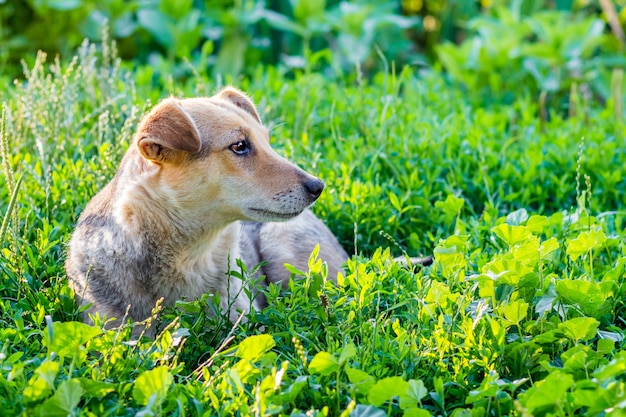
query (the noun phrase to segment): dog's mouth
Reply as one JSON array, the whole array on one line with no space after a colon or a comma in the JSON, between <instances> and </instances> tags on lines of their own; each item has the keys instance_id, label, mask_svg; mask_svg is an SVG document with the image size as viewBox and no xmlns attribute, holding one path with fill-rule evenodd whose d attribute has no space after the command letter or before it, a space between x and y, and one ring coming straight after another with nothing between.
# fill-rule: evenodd
<instances>
[{"instance_id":1,"label":"dog's mouth","mask_svg":"<svg viewBox=\"0 0 626 417\"><path fill-rule=\"evenodd\" d=\"M275 220L287 220L295 217L302 213L302 210L296 212L286 213L276 212L264 209L250 208L249 210L257 216L262 219Z\"/></svg>"}]
</instances>

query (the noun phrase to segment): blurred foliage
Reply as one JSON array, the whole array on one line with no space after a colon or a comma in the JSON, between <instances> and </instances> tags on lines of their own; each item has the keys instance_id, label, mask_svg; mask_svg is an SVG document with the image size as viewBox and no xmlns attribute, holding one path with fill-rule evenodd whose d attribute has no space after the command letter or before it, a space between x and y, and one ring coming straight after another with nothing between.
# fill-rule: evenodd
<instances>
[{"instance_id":1,"label":"blurred foliage","mask_svg":"<svg viewBox=\"0 0 626 417\"><path fill-rule=\"evenodd\" d=\"M564 10L555 9L547 10L542 6L545 1L515 1L507 6L495 6L487 13L472 18L465 24L471 35L458 45L449 41L437 46L436 51L441 64L451 77L461 82L470 90L482 91L493 99L493 95L509 101L523 88L534 95L547 94L562 107L570 107L572 98L580 88L582 100L599 99L604 102L612 96L612 84L616 69L622 71L626 66L626 58L623 53L623 45L616 36L607 30L607 25L599 14L590 14L588 9L576 9L570 5Z\"/></svg>"},{"instance_id":2,"label":"blurred foliage","mask_svg":"<svg viewBox=\"0 0 626 417\"><path fill-rule=\"evenodd\" d=\"M104 27L108 25L122 58L136 60L140 63L158 64L160 60L191 60L194 65L202 70L209 69L216 74L239 74L259 63L301 68L325 58L327 65L337 71L350 70L358 63L366 67L375 67L377 59L374 44L384 51L388 59L404 62L416 51L407 34L419 26L420 18L401 16L401 2L373 1L339 2L331 0L270 0L266 1L226 0L179 0L139 0L135 1L115 0L0 0L0 42L6 45L0 57L0 64L16 74L19 72L16 64L23 55L34 55L34 50L41 49L49 53L71 54L84 38L100 40ZM329 49L336 53L328 54ZM315 55L312 51L323 53Z\"/></svg>"},{"instance_id":3,"label":"blurred foliage","mask_svg":"<svg viewBox=\"0 0 626 417\"><path fill-rule=\"evenodd\" d=\"M472 92L482 94L487 102L500 101L509 102L520 89L558 108L571 111L573 99L623 102L622 72L626 62L623 52L623 29L626 23L626 0L603 2L596 0L257 0L0 0L0 79L21 75L20 60L33 65L36 50L41 49L49 54L71 55L85 38L98 41L108 34L115 40L119 56L133 65L149 65L156 81L164 72L173 80L189 79L197 73L214 77L252 75L259 64L277 66L286 72L315 71L337 80L354 70L368 77L381 70L389 72L408 64L421 70L436 68L445 70L451 80L459 83Z\"/></svg>"}]
</instances>

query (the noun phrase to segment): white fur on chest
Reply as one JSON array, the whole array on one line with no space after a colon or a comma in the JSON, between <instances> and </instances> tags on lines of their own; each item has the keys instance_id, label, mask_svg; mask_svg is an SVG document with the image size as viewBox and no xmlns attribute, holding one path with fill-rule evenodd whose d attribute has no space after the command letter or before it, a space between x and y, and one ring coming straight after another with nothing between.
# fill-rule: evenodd
<instances>
[{"instance_id":1,"label":"white fur on chest","mask_svg":"<svg viewBox=\"0 0 626 417\"><path fill-rule=\"evenodd\" d=\"M161 277L163 289L169 296L167 301L172 302L182 299L192 300L197 299L206 293L220 294L220 307L226 311L230 310L231 316L235 315L237 310L249 310L251 306L248 298L243 290L244 284L242 280L232 275L231 271L240 272L236 260L241 257L239 243L241 226L238 221L228 225L215 236L194 246L179 254L175 262L175 272L183 282L173 284L172 280L165 277Z\"/></svg>"}]
</instances>

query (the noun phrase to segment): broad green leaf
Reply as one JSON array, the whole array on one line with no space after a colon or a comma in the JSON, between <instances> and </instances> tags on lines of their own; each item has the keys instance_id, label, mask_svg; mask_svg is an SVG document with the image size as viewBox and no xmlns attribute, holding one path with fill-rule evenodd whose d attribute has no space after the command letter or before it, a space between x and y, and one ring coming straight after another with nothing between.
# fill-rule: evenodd
<instances>
[{"instance_id":1,"label":"broad green leaf","mask_svg":"<svg viewBox=\"0 0 626 417\"><path fill-rule=\"evenodd\" d=\"M249 336L240 343L237 348L236 356L242 359L246 359L252 362L255 362L262 358L264 354L271 350L275 346L275 342L272 336L267 334Z\"/></svg>"},{"instance_id":2,"label":"broad green leaf","mask_svg":"<svg viewBox=\"0 0 626 417\"><path fill-rule=\"evenodd\" d=\"M578 307L584 314L598 319L611 312L611 304L606 300L614 294L608 285L602 285L605 283L599 283L581 280L562 279L556 282L555 289L559 299L566 304Z\"/></svg>"},{"instance_id":3,"label":"broad green leaf","mask_svg":"<svg viewBox=\"0 0 626 417\"><path fill-rule=\"evenodd\" d=\"M400 323L400 320L397 320L397 319L392 322L392 329L397 337L400 337L406 335L407 331L404 329Z\"/></svg>"},{"instance_id":4,"label":"broad green leaf","mask_svg":"<svg viewBox=\"0 0 626 417\"><path fill-rule=\"evenodd\" d=\"M11 364L20 363L20 359L23 357L25 352L20 351L12 353L8 358L5 358L4 354L0 353L0 361L1 361L5 364Z\"/></svg>"},{"instance_id":5,"label":"broad green leaf","mask_svg":"<svg viewBox=\"0 0 626 417\"><path fill-rule=\"evenodd\" d=\"M610 354L613 350L615 347L615 343L613 340L609 339L603 339L605 338L598 340L597 345L597 353L602 354Z\"/></svg>"},{"instance_id":6,"label":"broad green leaf","mask_svg":"<svg viewBox=\"0 0 626 417\"><path fill-rule=\"evenodd\" d=\"M38 376L44 380L49 388L54 388L54 382L60 370L60 362L54 361L47 359L34 371Z\"/></svg>"},{"instance_id":7,"label":"broad green leaf","mask_svg":"<svg viewBox=\"0 0 626 417\"><path fill-rule=\"evenodd\" d=\"M318 18L325 13L324 12L326 5L326 0L294 0L290 3L293 5L293 14L296 19L301 22L306 23L308 19L314 18Z\"/></svg>"},{"instance_id":8,"label":"broad green leaf","mask_svg":"<svg viewBox=\"0 0 626 417\"><path fill-rule=\"evenodd\" d=\"M623 404L619 404L624 400L623 387L618 384L610 384L606 387L601 386L588 380L584 380L577 383L574 391L571 396L575 405L579 407L588 407L585 411L586 415L600 416L605 415L610 416L614 415L621 416L619 413L623 409ZM610 408L618 412L618 413L605 413Z\"/></svg>"},{"instance_id":9,"label":"broad green leaf","mask_svg":"<svg viewBox=\"0 0 626 417\"><path fill-rule=\"evenodd\" d=\"M448 300L454 302L458 299L459 295L451 292L448 286L444 283L437 281L432 281L431 286L424 300L425 302L430 303L435 303L440 305L444 305Z\"/></svg>"},{"instance_id":10,"label":"broad green leaf","mask_svg":"<svg viewBox=\"0 0 626 417\"><path fill-rule=\"evenodd\" d=\"M530 236L527 240L520 244L515 246L512 250L513 256L515 259L528 266L533 267L539 262L540 256L540 243L539 239L535 236Z\"/></svg>"},{"instance_id":11,"label":"broad green leaf","mask_svg":"<svg viewBox=\"0 0 626 417\"><path fill-rule=\"evenodd\" d=\"M520 322L526 318L528 312L529 304L524 301L516 300L505 305L503 309L503 314L507 321L515 325L519 325Z\"/></svg>"},{"instance_id":12,"label":"broad green leaf","mask_svg":"<svg viewBox=\"0 0 626 417\"><path fill-rule=\"evenodd\" d=\"M158 405L164 400L171 384L173 383L173 378L166 366L161 366L144 372L136 378L133 390L133 395L135 399L140 405L145 406L151 401L151 397L155 396L154 402L155 400Z\"/></svg>"},{"instance_id":13,"label":"broad green leaf","mask_svg":"<svg viewBox=\"0 0 626 417\"><path fill-rule=\"evenodd\" d=\"M420 406L420 401L428 394L428 390L426 389L424 384L422 380L414 380L412 379L408 381L408 385L407 390L404 394L400 396L400 407L403 409Z\"/></svg>"},{"instance_id":14,"label":"broad green leaf","mask_svg":"<svg viewBox=\"0 0 626 417\"><path fill-rule=\"evenodd\" d=\"M545 379L537 382L524 393L520 395L520 402L524 408L532 415L537 410L551 405L555 407L563 400L568 389L574 384L574 380L572 376L563 372L557 370L548 375Z\"/></svg>"},{"instance_id":15,"label":"broad green leaf","mask_svg":"<svg viewBox=\"0 0 626 417\"><path fill-rule=\"evenodd\" d=\"M86 378L80 378L81 385L85 392L85 395L89 396L98 397L102 397L111 392L115 391L115 386L113 383L94 380Z\"/></svg>"},{"instance_id":16,"label":"broad green leaf","mask_svg":"<svg viewBox=\"0 0 626 417\"><path fill-rule=\"evenodd\" d=\"M563 363L563 369L571 373L590 367L589 360L590 356L595 357L595 353L588 347L582 344L578 344L571 349L565 352L561 356Z\"/></svg>"},{"instance_id":17,"label":"broad green leaf","mask_svg":"<svg viewBox=\"0 0 626 417\"><path fill-rule=\"evenodd\" d=\"M82 345L102 333L99 328L79 322L54 322L52 328L52 334L45 332L43 342L50 352L54 352L62 357L70 357L74 356Z\"/></svg>"},{"instance_id":18,"label":"broad green leaf","mask_svg":"<svg viewBox=\"0 0 626 417\"><path fill-rule=\"evenodd\" d=\"M80 0L47 0L46 5L52 9L60 11L66 11L73 10L80 7L83 2Z\"/></svg>"},{"instance_id":19,"label":"broad green leaf","mask_svg":"<svg viewBox=\"0 0 626 417\"><path fill-rule=\"evenodd\" d=\"M480 386L476 389L470 391L468 396L466 399L466 404L473 404L478 402L482 402L485 398L493 398L496 394L509 386L514 385L508 383L504 380L499 378L499 374L495 371L490 371L483 379ZM516 384L522 384L524 380L518 380Z\"/></svg>"},{"instance_id":20,"label":"broad green leaf","mask_svg":"<svg viewBox=\"0 0 626 417\"><path fill-rule=\"evenodd\" d=\"M545 332L538 335L533 338L533 342L540 344L546 344L553 343L557 340L561 338L561 336L557 337L556 332L555 330L552 330Z\"/></svg>"},{"instance_id":21,"label":"broad green leaf","mask_svg":"<svg viewBox=\"0 0 626 417\"><path fill-rule=\"evenodd\" d=\"M465 203L464 199L457 197L449 193L444 201L438 201L435 203L435 207L442 210L449 219L456 217L458 215Z\"/></svg>"},{"instance_id":22,"label":"broad green leaf","mask_svg":"<svg viewBox=\"0 0 626 417\"><path fill-rule=\"evenodd\" d=\"M441 240L434 250L434 258L437 265L441 266L443 275L447 277L457 272L466 266L467 262L464 254L467 244L466 238L461 236L453 235L444 240Z\"/></svg>"},{"instance_id":23,"label":"broad green leaf","mask_svg":"<svg viewBox=\"0 0 626 417\"><path fill-rule=\"evenodd\" d=\"M517 226L520 225L525 222L528 218L528 213L526 209L522 208L521 208L507 215L506 219L506 223L513 226Z\"/></svg>"},{"instance_id":24,"label":"broad green leaf","mask_svg":"<svg viewBox=\"0 0 626 417\"><path fill-rule=\"evenodd\" d=\"M263 9L265 10L260 11L261 15L265 20L272 28L287 32L292 32L301 36L307 36L307 29L301 25L284 15L268 9Z\"/></svg>"},{"instance_id":25,"label":"broad green leaf","mask_svg":"<svg viewBox=\"0 0 626 417\"><path fill-rule=\"evenodd\" d=\"M594 318L588 317L580 317L571 319L559 324L558 328L564 332L567 337L577 342L589 340L596 336L599 325L599 321Z\"/></svg>"},{"instance_id":26,"label":"broad green leaf","mask_svg":"<svg viewBox=\"0 0 626 417\"><path fill-rule=\"evenodd\" d=\"M530 232L538 234L543 232L543 230L549 222L546 216L538 215L533 215L526 221L526 227Z\"/></svg>"},{"instance_id":27,"label":"broad green leaf","mask_svg":"<svg viewBox=\"0 0 626 417\"><path fill-rule=\"evenodd\" d=\"M60 370L60 364L58 361L54 361L47 359L36 368L35 375L32 376L28 382L28 385L24 388L23 395L27 402L34 402L45 398L55 386L55 380Z\"/></svg>"},{"instance_id":28,"label":"broad green leaf","mask_svg":"<svg viewBox=\"0 0 626 417\"><path fill-rule=\"evenodd\" d=\"M484 265L482 269L483 274L494 278L496 285L508 284L517 287L520 283L523 277L533 274L533 270L529 267L514 259L509 256L504 257L497 257L492 261Z\"/></svg>"},{"instance_id":29,"label":"broad green leaf","mask_svg":"<svg viewBox=\"0 0 626 417\"><path fill-rule=\"evenodd\" d=\"M593 376L599 379L608 379L613 378L620 377L626 374L626 351L619 351L608 364L601 366L593 372Z\"/></svg>"},{"instance_id":30,"label":"broad green leaf","mask_svg":"<svg viewBox=\"0 0 626 417\"><path fill-rule=\"evenodd\" d=\"M603 231L592 230L592 231L583 232L576 238L570 241L568 244L566 252L570 257L574 261L583 255L594 249L600 248L607 238Z\"/></svg>"},{"instance_id":31,"label":"broad green leaf","mask_svg":"<svg viewBox=\"0 0 626 417\"><path fill-rule=\"evenodd\" d=\"M345 369L347 375L350 382L355 384L360 383L366 380L370 380L375 382L375 378L366 372L356 368L352 368L348 366Z\"/></svg>"},{"instance_id":32,"label":"broad green leaf","mask_svg":"<svg viewBox=\"0 0 626 417\"><path fill-rule=\"evenodd\" d=\"M214 46L214 45L212 40L207 40L202 44L201 51L201 56L204 57L208 57L213 52Z\"/></svg>"},{"instance_id":33,"label":"broad green leaf","mask_svg":"<svg viewBox=\"0 0 626 417\"><path fill-rule=\"evenodd\" d=\"M620 257L615 264L615 266L604 274L603 281L611 280L616 281L620 280L621 277L626 275L626 257Z\"/></svg>"},{"instance_id":34,"label":"broad green leaf","mask_svg":"<svg viewBox=\"0 0 626 417\"><path fill-rule=\"evenodd\" d=\"M466 266L467 262L463 254L457 252L453 249L449 248L442 248L440 249L435 249L434 253L435 257L435 261L442 267L442 274L446 277L450 277L450 275L460 270Z\"/></svg>"},{"instance_id":35,"label":"broad green leaf","mask_svg":"<svg viewBox=\"0 0 626 417\"><path fill-rule=\"evenodd\" d=\"M46 381L42 378L36 375L29 380L28 385L24 388L23 393L24 400L28 403L29 402L35 402L41 400L49 395L52 389L48 385Z\"/></svg>"},{"instance_id":36,"label":"broad green leaf","mask_svg":"<svg viewBox=\"0 0 626 417\"><path fill-rule=\"evenodd\" d=\"M479 296L482 298L490 298L495 296L495 280L490 276L483 274L473 278L478 282L479 290Z\"/></svg>"},{"instance_id":37,"label":"broad green leaf","mask_svg":"<svg viewBox=\"0 0 626 417\"><path fill-rule=\"evenodd\" d=\"M492 230L497 236L510 246L513 246L528 239L533 234L524 226L512 226L504 223L494 227Z\"/></svg>"},{"instance_id":38,"label":"broad green leaf","mask_svg":"<svg viewBox=\"0 0 626 417\"><path fill-rule=\"evenodd\" d=\"M557 295L554 289L554 285L550 285L547 291L536 301L535 306L535 313L540 314L538 315L543 315L547 312L553 309L555 305L555 301L557 300Z\"/></svg>"},{"instance_id":39,"label":"broad green leaf","mask_svg":"<svg viewBox=\"0 0 626 417\"><path fill-rule=\"evenodd\" d=\"M339 371L339 363L335 357L331 354L327 352L323 351L316 354L311 361L309 365L309 371L314 374L319 374L323 376L326 376Z\"/></svg>"},{"instance_id":40,"label":"broad green leaf","mask_svg":"<svg viewBox=\"0 0 626 417\"><path fill-rule=\"evenodd\" d=\"M553 237L541 243L539 250L541 258L545 259L555 251L559 249L560 246L557 239Z\"/></svg>"},{"instance_id":41,"label":"broad green leaf","mask_svg":"<svg viewBox=\"0 0 626 417\"><path fill-rule=\"evenodd\" d=\"M182 18L193 9L193 0L179 0L175 2L162 2L160 5L160 9L161 11L177 20Z\"/></svg>"},{"instance_id":42,"label":"broad green leaf","mask_svg":"<svg viewBox=\"0 0 626 417\"><path fill-rule=\"evenodd\" d=\"M287 404L294 401L300 392L307 386L308 378L307 376L299 375L294 382L285 389L281 390L280 394L276 397L274 397L276 402L279 404Z\"/></svg>"},{"instance_id":43,"label":"broad green leaf","mask_svg":"<svg viewBox=\"0 0 626 417\"><path fill-rule=\"evenodd\" d=\"M403 417L430 417L431 415L432 414L428 411L424 409L418 408L406 408L408 409L404 410Z\"/></svg>"},{"instance_id":44,"label":"broad green leaf","mask_svg":"<svg viewBox=\"0 0 626 417\"><path fill-rule=\"evenodd\" d=\"M349 367L345 367L345 371L350 382L355 385L356 393L363 394L367 394L375 383L376 379L368 373L361 370Z\"/></svg>"},{"instance_id":45,"label":"broad green leaf","mask_svg":"<svg viewBox=\"0 0 626 417\"><path fill-rule=\"evenodd\" d=\"M348 343L342 350L339 357L338 364L342 365L349 359L354 357L357 353L357 349L353 343Z\"/></svg>"},{"instance_id":46,"label":"broad green leaf","mask_svg":"<svg viewBox=\"0 0 626 417\"><path fill-rule=\"evenodd\" d=\"M388 415L384 411L376 407L369 405L358 404L350 414L350 417L385 417Z\"/></svg>"},{"instance_id":47,"label":"broad green leaf","mask_svg":"<svg viewBox=\"0 0 626 417\"><path fill-rule=\"evenodd\" d=\"M242 381L247 383L250 380L258 376L258 372L257 368L251 361L246 359L242 359L234 366L230 369L236 372L238 376Z\"/></svg>"},{"instance_id":48,"label":"broad green leaf","mask_svg":"<svg viewBox=\"0 0 626 417\"><path fill-rule=\"evenodd\" d=\"M437 247L442 248L446 248L451 250L451 252L458 253L463 253L467 250L468 242L467 243L468 236L464 235L452 235L447 238L440 240Z\"/></svg>"},{"instance_id":49,"label":"broad green leaf","mask_svg":"<svg viewBox=\"0 0 626 417\"><path fill-rule=\"evenodd\" d=\"M236 391L243 392L245 388L244 383L241 378L237 367L230 367L226 369L225 374L225 381ZM240 361L247 364L251 363L248 361Z\"/></svg>"},{"instance_id":50,"label":"broad green leaf","mask_svg":"<svg viewBox=\"0 0 626 417\"><path fill-rule=\"evenodd\" d=\"M71 414L73 410L77 407L84 392L80 382L78 379L70 379L62 382L57 389L52 397L48 399L42 404L41 411L41 415L47 417L65 417Z\"/></svg>"},{"instance_id":51,"label":"broad green leaf","mask_svg":"<svg viewBox=\"0 0 626 417\"><path fill-rule=\"evenodd\" d=\"M408 390L409 384L400 377L390 377L381 379L373 385L368 394L368 402L373 405L380 406L394 397L404 395Z\"/></svg>"},{"instance_id":52,"label":"broad green leaf","mask_svg":"<svg viewBox=\"0 0 626 417\"><path fill-rule=\"evenodd\" d=\"M175 43L175 39L171 29L171 18L160 11L155 9L141 9L137 11L137 17L138 23L156 39L158 43L168 50L172 48Z\"/></svg>"}]
</instances>

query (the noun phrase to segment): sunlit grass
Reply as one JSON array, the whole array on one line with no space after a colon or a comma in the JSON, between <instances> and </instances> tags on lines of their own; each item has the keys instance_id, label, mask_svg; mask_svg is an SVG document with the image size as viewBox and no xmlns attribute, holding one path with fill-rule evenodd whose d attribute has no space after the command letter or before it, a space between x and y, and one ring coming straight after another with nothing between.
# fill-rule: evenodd
<instances>
[{"instance_id":1,"label":"sunlit grass","mask_svg":"<svg viewBox=\"0 0 626 417\"><path fill-rule=\"evenodd\" d=\"M222 316L208 315L206 307L220 304L211 296L163 312L157 339L130 340L130 328L107 332L75 322L78 316L62 267L69 234L84 204L112 177L143 111L160 96L209 94L220 86L200 76L178 86L156 80L122 70L111 55L102 60L94 47L86 44L72 63L39 63L3 95L2 142L0 273L0 408L4 415L161 415L268 415L447 415L570 414L617 415L624 410L626 259L624 237L626 197L624 126L615 120L611 106L587 109L588 118L560 119L556 113L542 131L535 99L523 96L509 106L477 107L474 98L451 88L437 75L420 78L407 69L396 75L379 74L370 81L329 81L312 73L289 80L274 68L259 71L255 77L235 83L251 93L273 134L272 143L279 152L324 179L328 187L314 208L353 256L337 286L326 281L323 265L312 257L309 271L283 291L268 289L269 307L235 326ZM392 260L405 252L411 255L435 254L433 266L408 271Z\"/></svg>"}]
</instances>

